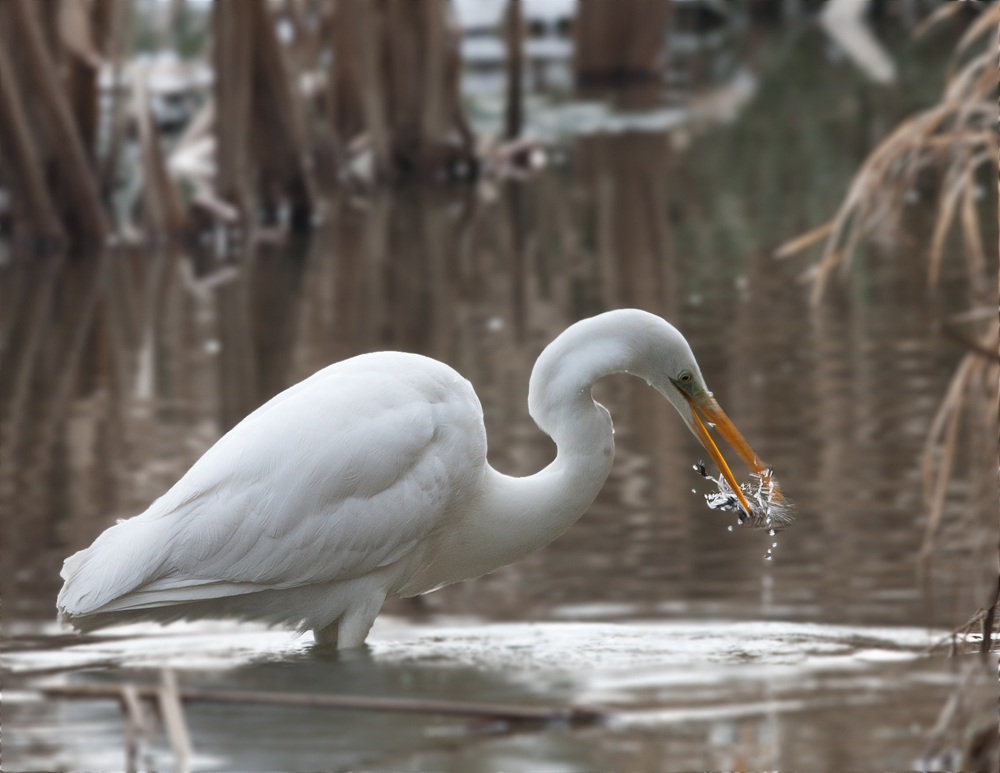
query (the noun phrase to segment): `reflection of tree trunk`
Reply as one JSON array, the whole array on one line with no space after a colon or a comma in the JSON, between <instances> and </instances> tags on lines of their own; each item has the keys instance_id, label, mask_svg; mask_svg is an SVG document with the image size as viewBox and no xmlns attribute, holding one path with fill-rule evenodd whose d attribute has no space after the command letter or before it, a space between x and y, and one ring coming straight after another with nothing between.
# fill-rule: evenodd
<instances>
[{"instance_id":1,"label":"reflection of tree trunk","mask_svg":"<svg viewBox=\"0 0 1000 773\"><path fill-rule=\"evenodd\" d=\"M658 77L662 63L662 55L671 5L670 0L583 0L577 4L577 15L574 25L574 67L578 80L626 80Z\"/></svg>"},{"instance_id":2,"label":"reflection of tree trunk","mask_svg":"<svg viewBox=\"0 0 1000 773\"><path fill-rule=\"evenodd\" d=\"M514 329L515 341L519 344L524 343L526 326L526 268L528 244L525 193L521 184L516 181L508 181L504 191L507 207L511 247L510 259L511 321Z\"/></svg>"},{"instance_id":3,"label":"reflection of tree trunk","mask_svg":"<svg viewBox=\"0 0 1000 773\"><path fill-rule=\"evenodd\" d=\"M333 321L330 329L332 361L338 361L350 356L356 351L360 337L360 319L366 296L366 282L365 217L349 199L337 198L331 223L333 233L332 266L330 270L334 296L332 309Z\"/></svg>"},{"instance_id":4,"label":"reflection of tree trunk","mask_svg":"<svg viewBox=\"0 0 1000 773\"><path fill-rule=\"evenodd\" d=\"M294 380L290 376L294 338L301 296L301 285L309 248L310 238L297 237L277 250L274 245L259 245L255 263L252 314L252 320L260 387L258 399L262 403L291 385Z\"/></svg>"},{"instance_id":5,"label":"reflection of tree trunk","mask_svg":"<svg viewBox=\"0 0 1000 773\"><path fill-rule=\"evenodd\" d=\"M669 317L671 311L669 277L672 261L669 234L666 229L669 215L664 187L669 163L668 138L660 135L632 134L585 137L577 142L582 174L595 205L596 247L600 266L604 308L635 307Z\"/></svg>"},{"instance_id":6,"label":"reflection of tree trunk","mask_svg":"<svg viewBox=\"0 0 1000 773\"><path fill-rule=\"evenodd\" d=\"M241 257L238 279L220 286L216 291L218 336L220 347L218 357L219 379L219 426L224 433L260 405L259 372L253 340L252 290L256 268L256 246L248 242Z\"/></svg>"},{"instance_id":7,"label":"reflection of tree trunk","mask_svg":"<svg viewBox=\"0 0 1000 773\"><path fill-rule=\"evenodd\" d=\"M835 610L842 616L856 590L836 581L839 577L864 574L864 567L859 567L853 572L844 570L865 551L858 552L852 543L858 538L858 524L850 522L852 516L866 508L856 506L848 482L855 478L856 467L861 461L854 431L855 424L850 418L854 410L854 396L847 388L852 380L849 374L839 372L845 362L850 363L852 358L843 351L850 345L850 336L829 308L817 308L810 315L809 333L813 339L810 349L816 354L815 378L817 415L819 419L815 430L820 451L816 478L820 485L816 504L824 539L821 595L817 600L824 609Z\"/></svg>"},{"instance_id":8,"label":"reflection of tree trunk","mask_svg":"<svg viewBox=\"0 0 1000 773\"><path fill-rule=\"evenodd\" d=\"M67 467L67 413L78 379L80 357L85 348L92 325L105 259L98 257L66 264L56 254L44 260L35 295L24 306L24 323L17 331L26 340L22 352L16 354L17 362L5 357L4 368L15 375L12 393L5 406L0 444L0 510L4 511L3 521L17 527L3 533L5 548L19 566L42 553L56 539L57 523L68 513L71 482ZM57 268L71 275L61 276Z\"/></svg>"},{"instance_id":9,"label":"reflection of tree trunk","mask_svg":"<svg viewBox=\"0 0 1000 773\"><path fill-rule=\"evenodd\" d=\"M64 266L67 276L62 277L66 287L60 303L60 324L61 334L54 345L55 352L50 360L56 364L56 376L51 376L51 393L45 413L45 428L42 433L44 442L52 444L58 431L63 427L77 380L81 356L86 347L92 328L106 266L110 259L107 252L102 252Z\"/></svg>"}]
</instances>

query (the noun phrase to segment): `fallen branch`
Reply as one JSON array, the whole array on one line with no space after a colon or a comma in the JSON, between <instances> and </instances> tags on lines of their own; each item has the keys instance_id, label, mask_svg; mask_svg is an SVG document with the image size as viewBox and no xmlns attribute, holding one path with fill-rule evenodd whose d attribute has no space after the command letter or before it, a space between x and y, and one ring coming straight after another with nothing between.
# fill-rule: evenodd
<instances>
[{"instance_id":1,"label":"fallen branch","mask_svg":"<svg viewBox=\"0 0 1000 773\"><path fill-rule=\"evenodd\" d=\"M286 693L236 690L228 691L191 689L177 689L181 702L206 702L240 704L251 704L425 714L443 714L461 716L487 717L511 721L580 724L594 724L604 720L607 716L599 710L576 707L558 709L437 700L299 693ZM79 699L91 700L104 698L121 701L122 687L115 685L82 684L76 685L41 687L40 692L50 698ZM149 700L158 699L160 688L152 686L135 686L138 697Z\"/></svg>"}]
</instances>

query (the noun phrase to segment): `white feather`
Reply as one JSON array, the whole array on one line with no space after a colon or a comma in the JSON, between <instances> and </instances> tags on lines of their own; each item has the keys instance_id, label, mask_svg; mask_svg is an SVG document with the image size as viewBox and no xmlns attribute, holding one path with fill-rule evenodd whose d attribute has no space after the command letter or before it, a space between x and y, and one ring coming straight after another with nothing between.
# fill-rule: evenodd
<instances>
[{"instance_id":1,"label":"white feather","mask_svg":"<svg viewBox=\"0 0 1000 773\"><path fill-rule=\"evenodd\" d=\"M389 352L367 355L332 365L266 403L221 438L169 491L142 514L111 527L89 547L66 560L62 575L66 582L57 602L64 618L88 628L85 617L251 593L349 581L403 561L418 568L428 546L418 549L463 502L462 491L472 493L485 465L486 441L480 404L470 384L444 364L416 355ZM313 620L308 610L289 609L285 621L322 626L333 620Z\"/></svg>"}]
</instances>

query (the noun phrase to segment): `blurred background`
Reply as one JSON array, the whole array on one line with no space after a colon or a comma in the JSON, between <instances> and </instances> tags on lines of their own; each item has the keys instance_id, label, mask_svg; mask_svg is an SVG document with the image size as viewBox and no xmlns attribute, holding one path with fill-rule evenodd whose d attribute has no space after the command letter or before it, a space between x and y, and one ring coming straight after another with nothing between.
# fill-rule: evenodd
<instances>
[{"instance_id":1,"label":"blurred background","mask_svg":"<svg viewBox=\"0 0 1000 773\"><path fill-rule=\"evenodd\" d=\"M996 711L981 699L984 670L924 656L978 650L997 596L997 391L996 4L892 0L0 0L0 578L8 683L4 708L14 769L121 766L122 728L114 705L52 704L33 691L44 674L70 681L143 679L122 639L99 665L72 659L81 641L54 625L61 560L165 492L219 436L275 394L330 363L365 352L395 348L442 359L472 381L484 406L491 464L509 475L533 474L556 450L527 416L527 380L539 351L572 322L612 308L639 307L667 318L688 337L710 387L757 452L773 466L800 513L767 560L768 535L727 530L730 516L705 508L706 484L691 468L705 454L667 403L626 375L603 380L594 392L615 418L617 455L610 479L590 511L558 541L514 566L416 599L389 601L372 637L388 642L459 626L480 643L527 620L559 640L573 623L600 648L620 625L642 622L731 669L822 634L848 659L884 645L842 684L806 657L771 680L747 664L730 696L720 694L718 670L674 693L669 680L691 665L670 660L600 690L583 677L598 659L562 670L525 652L526 664L396 650L383 642L366 661L320 662L267 642L237 670L190 671L190 684L220 679L231 686L595 703L690 713L579 733L443 732L430 720L352 717L333 741L322 722L260 708L245 725L211 711L190 721L201 766L249 769L523 769L807 767L970 767L996 757ZM758 623L781 625L756 655L723 645L760 634ZM149 741L152 764L171 766L168 742ZM627 648L608 673L632 673ZM763 709L733 713L735 694ZM843 712L861 693L868 709ZM270 738L294 726L295 743ZM224 629L196 645L229 640Z\"/></svg>"}]
</instances>

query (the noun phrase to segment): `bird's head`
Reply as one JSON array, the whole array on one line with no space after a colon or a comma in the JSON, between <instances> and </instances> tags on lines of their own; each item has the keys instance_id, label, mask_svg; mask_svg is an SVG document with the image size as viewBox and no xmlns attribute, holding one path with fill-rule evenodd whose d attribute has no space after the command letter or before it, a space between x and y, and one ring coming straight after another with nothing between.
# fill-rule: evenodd
<instances>
[{"instance_id":1,"label":"bird's head","mask_svg":"<svg viewBox=\"0 0 1000 773\"><path fill-rule=\"evenodd\" d=\"M753 512L721 453L709 433L709 428L715 428L756 475L770 479L770 472L728 417L707 387L690 347L682 335L669 325L669 343L660 349L655 375L649 382L670 401L702 444L747 513ZM785 501L775 484L774 494L777 501Z\"/></svg>"}]
</instances>

